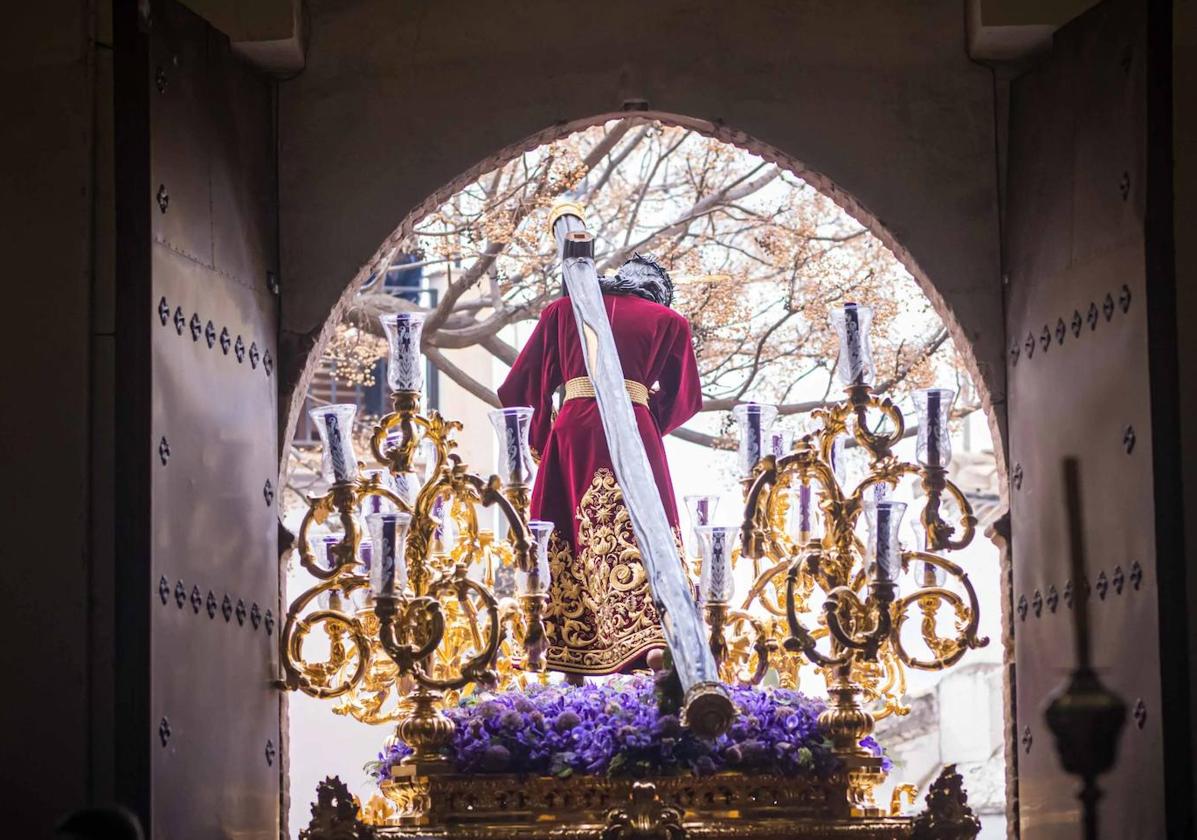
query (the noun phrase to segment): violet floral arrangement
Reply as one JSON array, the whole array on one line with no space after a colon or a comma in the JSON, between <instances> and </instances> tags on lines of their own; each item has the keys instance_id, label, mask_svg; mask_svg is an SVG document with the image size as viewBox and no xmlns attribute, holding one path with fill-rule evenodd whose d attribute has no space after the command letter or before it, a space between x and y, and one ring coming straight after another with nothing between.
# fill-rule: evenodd
<instances>
[{"instance_id":1,"label":"violet floral arrangement","mask_svg":"<svg viewBox=\"0 0 1197 840\"><path fill-rule=\"evenodd\" d=\"M615 678L601 684L589 683L581 687L549 686L470 697L446 713L455 725L455 735L446 750L459 774L505 773L542 776L601 775L618 776L707 775L722 771L789 776L822 776L836 769L836 761L816 722L825 704L788 689L730 688L740 714L729 731L715 740L702 739L681 726L678 716L661 711L653 679L646 677ZM391 768L412 751L399 742L365 766L380 782L390 778ZM861 744L880 755L880 748L868 738Z\"/></svg>"}]
</instances>

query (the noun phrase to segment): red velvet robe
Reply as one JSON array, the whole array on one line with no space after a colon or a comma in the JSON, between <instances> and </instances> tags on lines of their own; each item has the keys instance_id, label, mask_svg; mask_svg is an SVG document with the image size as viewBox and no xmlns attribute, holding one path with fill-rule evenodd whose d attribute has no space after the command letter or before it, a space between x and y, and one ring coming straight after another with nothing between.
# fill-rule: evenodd
<instances>
[{"instance_id":1,"label":"red velvet robe","mask_svg":"<svg viewBox=\"0 0 1197 840\"><path fill-rule=\"evenodd\" d=\"M665 646L659 615L653 605L627 510L615 478L596 401L592 398L566 400L555 419L552 413L553 390L570 379L587 375L571 302L565 297L547 306L498 393L504 406L531 405L534 409L529 442L541 459L531 498L531 517L556 523L550 547L551 589L545 620L549 645L545 661L555 670L585 674L605 674L637 667L648 650ZM651 391L648 406L633 402L633 409L665 510L679 545L678 514L662 438L694 415L701 407L701 390L688 320L667 307L633 296L603 295L625 378L646 385Z\"/></svg>"}]
</instances>

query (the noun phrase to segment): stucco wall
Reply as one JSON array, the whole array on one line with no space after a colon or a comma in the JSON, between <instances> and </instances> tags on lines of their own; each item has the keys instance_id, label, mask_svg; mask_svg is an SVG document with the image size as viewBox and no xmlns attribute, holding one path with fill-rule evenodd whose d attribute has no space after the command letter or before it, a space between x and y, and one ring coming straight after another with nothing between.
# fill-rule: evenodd
<instances>
[{"instance_id":1,"label":"stucco wall","mask_svg":"<svg viewBox=\"0 0 1197 840\"><path fill-rule=\"evenodd\" d=\"M355 274L413 209L472 168L539 132L622 110L627 100L643 100L652 111L706 120L717 133L821 174L821 186L837 186L856 201L853 210L898 249L938 305L943 303L958 346L971 345L975 369L1001 417L1005 393L999 259L999 232L991 74L966 57L961 6L954 0L894 3L760 2L735 4L697 0L645 3L622 0L573 7L549 1L416 3L311 1L311 39L307 69L279 87L280 177L283 302L283 385L294 387L323 325Z\"/></svg>"}]
</instances>

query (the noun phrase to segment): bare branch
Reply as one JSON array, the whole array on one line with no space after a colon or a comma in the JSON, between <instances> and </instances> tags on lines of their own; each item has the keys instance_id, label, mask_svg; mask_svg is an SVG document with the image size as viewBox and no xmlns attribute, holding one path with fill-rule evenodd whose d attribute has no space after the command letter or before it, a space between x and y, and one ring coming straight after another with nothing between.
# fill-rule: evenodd
<instances>
[{"instance_id":1,"label":"bare branch","mask_svg":"<svg viewBox=\"0 0 1197 840\"><path fill-rule=\"evenodd\" d=\"M658 238L671 236L686 227L690 222L711 212L723 202L729 200L738 200L758 191L778 177L779 170L772 166L768 172L756 179L734 187L730 185L698 201L686 213L671 224L643 237L637 242L619 249L606 257L599 268L601 274L616 265L621 264L633 253Z\"/></svg>"},{"instance_id":2,"label":"bare branch","mask_svg":"<svg viewBox=\"0 0 1197 840\"><path fill-rule=\"evenodd\" d=\"M502 406L496 393L480 383L459 367L449 360L441 351L434 347L426 347L424 351L426 355L436 368L469 393L491 406L497 408Z\"/></svg>"}]
</instances>

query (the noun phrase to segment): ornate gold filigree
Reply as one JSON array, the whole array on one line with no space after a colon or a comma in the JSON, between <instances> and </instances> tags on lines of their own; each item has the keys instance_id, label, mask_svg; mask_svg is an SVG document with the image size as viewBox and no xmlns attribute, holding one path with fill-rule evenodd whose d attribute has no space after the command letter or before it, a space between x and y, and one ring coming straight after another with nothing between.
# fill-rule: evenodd
<instances>
[{"instance_id":1,"label":"ornate gold filigree","mask_svg":"<svg viewBox=\"0 0 1197 840\"><path fill-rule=\"evenodd\" d=\"M555 530L550 542L551 591L544 617L547 642L546 660L553 669L586 674L603 674L617 671L655 647L666 646L659 616L654 606L628 512L612 471L600 467L578 504L577 554L573 551L570 540Z\"/></svg>"},{"instance_id":2,"label":"ornate gold filigree","mask_svg":"<svg viewBox=\"0 0 1197 840\"><path fill-rule=\"evenodd\" d=\"M311 826L301 834L302 840L363 840L373 838L460 840L593 840L611 825L606 816L614 811L627 813L629 824L635 811L648 812L651 826L654 807L649 793L643 806L633 806L633 779L579 776L566 779L504 775L457 776L453 775L420 776L410 768L399 767L395 778L382 784L382 792L395 807L383 824L359 819L357 804L338 780L327 780L318 790ZM949 766L927 796L928 810L915 818L893 816L853 817L846 810L848 778L840 772L823 779L754 776L726 773L703 777L664 777L650 780L661 807L678 811L676 822L691 840L773 840L778 837L801 837L813 840L973 840L980 826L968 806L957 773Z\"/></svg>"},{"instance_id":3,"label":"ornate gold filigree","mask_svg":"<svg viewBox=\"0 0 1197 840\"><path fill-rule=\"evenodd\" d=\"M883 778L879 759L860 750L859 741L871 732L876 718L910 711L903 701L907 668L938 670L954 664L970 649L985 645L988 640L978 636L979 604L966 572L935 552L962 548L973 539L976 521L965 495L947 478L945 469L924 467L899 460L892 451L904 432L903 416L890 400L875 396L867 386L851 386L844 401L811 414L821 427L797 441L787 455L762 457L745 485L745 512L741 532L741 554L752 559L755 579L742 606L746 612L756 606L773 618L784 618L781 646L778 671L784 683L806 661L822 670L833 702L820 720L850 772L849 795L854 813L878 814L871 790ZM963 594L936 581L936 573L925 573L920 589L898 598L896 584L867 574L869 558L855 531L866 502L878 487L895 487L907 476L917 476L927 496L921 519L929 550L902 554L902 568L918 563L943 572ZM785 527L792 489L809 487L825 523L821 537L798 545ZM844 488L831 465L836 439L845 436L852 438L870 457L869 473L852 489ZM930 656L912 655L902 635L912 609L919 610L921 638ZM941 517L941 498L949 497L960 514L958 529ZM955 623L952 636L941 633L940 614L944 606ZM730 659L732 642L720 639L711 646ZM870 422L879 414L885 423Z\"/></svg>"},{"instance_id":4,"label":"ornate gold filigree","mask_svg":"<svg viewBox=\"0 0 1197 840\"><path fill-rule=\"evenodd\" d=\"M623 807L630 802L635 779L580 775L567 778L504 775L422 775L408 767L397 767L391 780L381 783L381 790L398 809L395 824L449 825L465 822L517 825L536 823L557 825L590 824L614 808ZM794 818L847 817L843 803L848 778L838 772L821 779L723 773L702 777L664 777L651 780L662 800L680 809L688 820L717 820L731 817L784 816Z\"/></svg>"},{"instance_id":5,"label":"ornate gold filigree","mask_svg":"<svg viewBox=\"0 0 1197 840\"><path fill-rule=\"evenodd\" d=\"M627 806L610 809L607 813L605 826L600 836L604 840L685 840L687 833L682 824L682 812L679 808L662 802L653 783L644 781L633 782L630 802Z\"/></svg>"},{"instance_id":6,"label":"ornate gold filigree","mask_svg":"<svg viewBox=\"0 0 1197 840\"><path fill-rule=\"evenodd\" d=\"M309 825L299 833L300 840L366 840L370 835L369 829L359 821L359 804L339 777L328 777L317 785L316 799L311 806L311 819Z\"/></svg>"},{"instance_id":7,"label":"ornate gold filigree","mask_svg":"<svg viewBox=\"0 0 1197 840\"><path fill-rule=\"evenodd\" d=\"M949 764L944 767L939 776L932 784L926 797L927 810L914 819L914 837L920 840L971 840L979 834L981 827L980 821L968 805L962 777L956 770L956 764Z\"/></svg>"},{"instance_id":8,"label":"ornate gold filigree","mask_svg":"<svg viewBox=\"0 0 1197 840\"><path fill-rule=\"evenodd\" d=\"M432 445L426 481L409 502L382 486L378 475L334 484L325 495L311 498L298 535L300 562L319 582L291 603L280 638L285 687L323 698L339 698L335 711L368 723L396 722L396 734L414 747L412 761L443 765L440 750L453 731L440 706L474 684L495 685L499 677L494 667L504 628L492 581L473 581L467 572L489 552L513 567L528 568L530 543L521 487L504 488L496 476L486 480L469 472L454 452L454 434L462 426L433 412L420 414L418 392L398 392L394 396L394 411L379 420L370 442L375 458L396 473L410 473L420 439ZM368 496L380 496L412 517L404 557L408 586L398 593L370 595L360 608L350 604L368 584L357 561L361 538L357 509ZM331 564L317 562L308 540L309 527L327 522L334 515L339 518L342 538L329 549ZM509 536L500 553L478 526L478 507L497 507L507 522ZM304 654L304 643L317 626L327 635L328 653L324 661L309 661ZM443 538L450 519L461 535L452 546ZM535 637L536 618L529 604L528 634ZM313 610L317 598L327 598L327 606Z\"/></svg>"}]
</instances>

